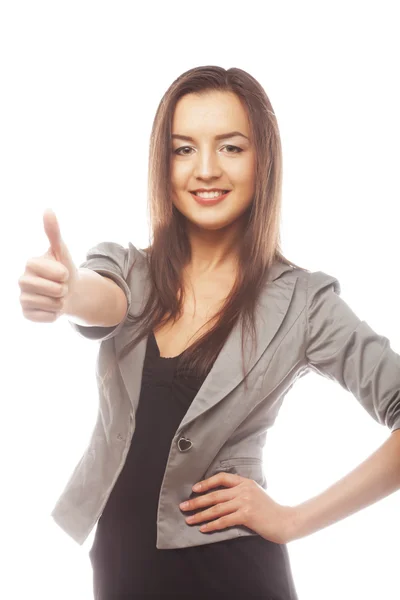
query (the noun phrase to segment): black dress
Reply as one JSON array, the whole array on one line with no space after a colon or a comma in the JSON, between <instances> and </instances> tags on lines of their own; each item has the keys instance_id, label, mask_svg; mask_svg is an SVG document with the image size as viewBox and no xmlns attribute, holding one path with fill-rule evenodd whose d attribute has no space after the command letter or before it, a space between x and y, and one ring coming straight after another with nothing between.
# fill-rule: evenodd
<instances>
[{"instance_id":1,"label":"black dress","mask_svg":"<svg viewBox=\"0 0 400 600\"><path fill-rule=\"evenodd\" d=\"M286 546L269 541L259 536L240 537L204 545L173 549L156 549L156 526L158 499L173 436L204 380L194 376L180 376L176 368L178 357L169 358L161 357L154 334L150 334L148 341L143 369L141 394L136 415L136 427L126 461L98 522L94 542L89 554L93 570L94 600L180 598L202 600L226 598L230 600L256 598L267 600L298 600L294 585Z\"/></svg>"}]
</instances>

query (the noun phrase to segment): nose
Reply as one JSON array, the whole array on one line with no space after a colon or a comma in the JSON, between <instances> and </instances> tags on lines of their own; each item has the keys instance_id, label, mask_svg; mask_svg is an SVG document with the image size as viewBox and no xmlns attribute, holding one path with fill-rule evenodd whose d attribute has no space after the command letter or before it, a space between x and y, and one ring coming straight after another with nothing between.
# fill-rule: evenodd
<instances>
[{"instance_id":1,"label":"nose","mask_svg":"<svg viewBox=\"0 0 400 600\"><path fill-rule=\"evenodd\" d=\"M208 152L198 153L195 160L194 171L194 176L203 179L208 179L221 176L222 170L218 158L213 151Z\"/></svg>"}]
</instances>

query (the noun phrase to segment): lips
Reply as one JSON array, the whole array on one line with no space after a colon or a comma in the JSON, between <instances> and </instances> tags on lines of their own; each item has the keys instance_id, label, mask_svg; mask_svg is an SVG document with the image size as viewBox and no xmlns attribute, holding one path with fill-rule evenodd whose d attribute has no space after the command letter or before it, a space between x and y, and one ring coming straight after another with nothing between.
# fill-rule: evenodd
<instances>
[{"instance_id":1,"label":"lips","mask_svg":"<svg viewBox=\"0 0 400 600\"><path fill-rule=\"evenodd\" d=\"M203 205L211 206L220 202L224 200L230 192L230 190L226 191L228 192L219 195L213 198L204 198L200 196L197 196L194 192L190 192L195 201L200 204Z\"/></svg>"},{"instance_id":2,"label":"lips","mask_svg":"<svg viewBox=\"0 0 400 600\"><path fill-rule=\"evenodd\" d=\"M207 190L201 189L203 190L194 190L190 192L194 194L195 194L203 192L221 192L226 193L231 190L217 189Z\"/></svg>"}]
</instances>

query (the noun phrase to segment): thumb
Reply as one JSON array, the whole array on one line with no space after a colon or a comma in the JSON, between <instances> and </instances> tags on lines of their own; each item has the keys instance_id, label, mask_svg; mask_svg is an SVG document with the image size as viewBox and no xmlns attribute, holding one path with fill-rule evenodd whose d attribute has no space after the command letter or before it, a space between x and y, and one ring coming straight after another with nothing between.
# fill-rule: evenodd
<instances>
[{"instance_id":1,"label":"thumb","mask_svg":"<svg viewBox=\"0 0 400 600\"><path fill-rule=\"evenodd\" d=\"M45 232L49 240L50 244L50 250L53 254L56 260L61 262L62 258L62 242L60 229L57 218L55 214L51 209L47 209L43 216L43 220Z\"/></svg>"}]
</instances>

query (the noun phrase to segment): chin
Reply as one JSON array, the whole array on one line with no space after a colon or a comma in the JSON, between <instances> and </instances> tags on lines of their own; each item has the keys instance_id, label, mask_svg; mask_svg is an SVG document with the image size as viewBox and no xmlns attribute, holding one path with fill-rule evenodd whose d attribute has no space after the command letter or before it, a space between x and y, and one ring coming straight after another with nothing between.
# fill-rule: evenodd
<instances>
[{"instance_id":1,"label":"chin","mask_svg":"<svg viewBox=\"0 0 400 600\"><path fill-rule=\"evenodd\" d=\"M177 202L173 199L173 204L178 212L182 215L189 225L196 227L200 229L212 231L216 230L220 230L228 227L242 218L243 218L246 211L250 209L248 205L240 210L230 214L226 214L226 206L225 209L225 214L221 214L221 206L217 204L213 207L199 207L199 210L192 211L192 207L188 207L187 202ZM199 219L199 211L203 213Z\"/></svg>"},{"instance_id":2,"label":"chin","mask_svg":"<svg viewBox=\"0 0 400 600\"><path fill-rule=\"evenodd\" d=\"M227 227L232 223L230 222L226 222L222 223L218 222L213 222L215 223L195 223L196 226L200 229L206 230L209 231L213 231L220 230Z\"/></svg>"},{"instance_id":3,"label":"chin","mask_svg":"<svg viewBox=\"0 0 400 600\"><path fill-rule=\"evenodd\" d=\"M238 219L238 217L233 217L217 218L210 216L209 220L201 220L190 218L185 215L186 220L187 220L189 225L196 227L203 230L212 231L221 230L229 227L235 223Z\"/></svg>"}]
</instances>

